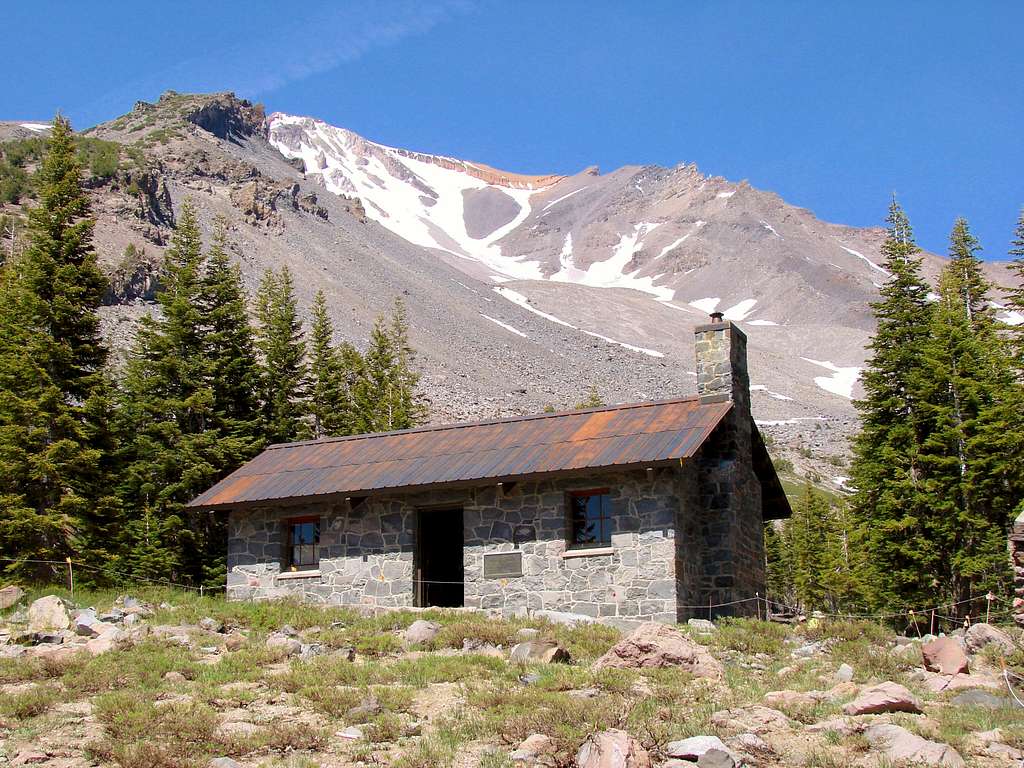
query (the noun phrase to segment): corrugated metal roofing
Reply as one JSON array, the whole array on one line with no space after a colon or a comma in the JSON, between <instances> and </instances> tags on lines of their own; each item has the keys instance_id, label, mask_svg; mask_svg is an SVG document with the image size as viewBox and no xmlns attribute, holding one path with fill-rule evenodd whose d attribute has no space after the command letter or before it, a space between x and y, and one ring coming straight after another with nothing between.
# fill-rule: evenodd
<instances>
[{"instance_id":1,"label":"corrugated metal roofing","mask_svg":"<svg viewBox=\"0 0 1024 768\"><path fill-rule=\"evenodd\" d=\"M362 435L272 446L190 503L191 507L220 508L333 495L358 496L379 492L485 480L496 481L582 470L665 463L692 457L732 406L728 402L702 403L695 398L617 406L581 411L413 429L397 432Z\"/></svg>"}]
</instances>

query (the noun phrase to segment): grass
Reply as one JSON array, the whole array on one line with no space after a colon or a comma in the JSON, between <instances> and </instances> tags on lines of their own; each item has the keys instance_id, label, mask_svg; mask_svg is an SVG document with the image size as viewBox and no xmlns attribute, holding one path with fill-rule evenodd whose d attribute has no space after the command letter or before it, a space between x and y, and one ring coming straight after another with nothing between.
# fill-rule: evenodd
<instances>
[{"instance_id":1,"label":"grass","mask_svg":"<svg viewBox=\"0 0 1024 768\"><path fill-rule=\"evenodd\" d=\"M20 692L7 694L0 698L0 716L14 717L19 720L25 720L37 717L49 711L62 697L62 691L58 686L50 684L39 684Z\"/></svg>"}]
</instances>

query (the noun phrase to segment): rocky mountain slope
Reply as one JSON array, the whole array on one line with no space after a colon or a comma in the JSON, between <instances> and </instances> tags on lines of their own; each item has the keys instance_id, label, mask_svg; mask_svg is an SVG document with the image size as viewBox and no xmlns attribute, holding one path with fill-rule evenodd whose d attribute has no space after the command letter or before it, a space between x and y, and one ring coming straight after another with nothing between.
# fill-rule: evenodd
<instances>
[{"instance_id":1,"label":"rocky mountain slope","mask_svg":"<svg viewBox=\"0 0 1024 768\"><path fill-rule=\"evenodd\" d=\"M122 146L122 169L93 189L97 247L116 284L106 313L111 335L122 348L154 287L155 266L173 228L175 212L186 197L194 198L207 229L216 215L226 216L246 283L253 288L263 270L286 264L293 271L303 307L323 288L340 335L364 344L375 317L400 296L405 301L435 421L517 414L576 403L593 385L608 403L658 398L694 391L692 328L718 309L748 333L755 417L791 451L795 462L840 485L845 438L855 425L852 404L872 322L868 305L886 277L878 253L884 232L830 224L746 183L704 176L693 165L626 167L604 174L592 167L571 176L514 174L464 160L387 147L314 119L265 111L230 94L190 95L167 93L155 104L139 102L132 112L85 133ZM934 277L943 260L928 254L925 269ZM12 131L38 133L38 128L13 124ZM1002 282L1007 274L992 264L993 277Z\"/></svg>"}]
</instances>

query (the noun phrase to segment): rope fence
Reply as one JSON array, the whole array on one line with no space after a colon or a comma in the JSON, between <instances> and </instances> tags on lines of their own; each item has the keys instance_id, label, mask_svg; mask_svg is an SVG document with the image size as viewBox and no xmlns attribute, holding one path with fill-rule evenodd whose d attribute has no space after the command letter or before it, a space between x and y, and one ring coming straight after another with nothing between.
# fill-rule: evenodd
<instances>
[{"instance_id":1,"label":"rope fence","mask_svg":"<svg viewBox=\"0 0 1024 768\"><path fill-rule=\"evenodd\" d=\"M74 569L76 568L98 573L109 574L121 577L123 581L134 583L141 583L159 586L173 587L196 592L200 595L225 591L227 586L207 587L203 585L197 586L177 582L164 578L148 578L107 567L97 566L66 558L65 560L25 559L16 559L0 558L0 563L35 564L45 564L63 567L67 568L69 591L74 595Z\"/></svg>"}]
</instances>

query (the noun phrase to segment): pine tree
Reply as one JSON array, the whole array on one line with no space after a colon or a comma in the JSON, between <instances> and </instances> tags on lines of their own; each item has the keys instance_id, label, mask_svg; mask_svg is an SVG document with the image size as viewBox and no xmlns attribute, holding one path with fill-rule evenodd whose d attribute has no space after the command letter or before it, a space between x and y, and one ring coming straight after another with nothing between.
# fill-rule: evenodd
<instances>
[{"instance_id":1,"label":"pine tree","mask_svg":"<svg viewBox=\"0 0 1024 768\"><path fill-rule=\"evenodd\" d=\"M218 480L237 457L232 456L217 427L206 320L203 308L203 262L201 237L192 203L184 202L171 246L166 252L157 300L162 311L158 317L145 317L141 323L134 350L130 356L123 385L121 433L132 438L123 455L122 495L126 508L132 510L135 523L127 526L129 558L139 552L147 552L147 568L168 568L163 577L197 583L219 583L223 560L223 542L209 544L204 524L185 509L187 502Z\"/></svg>"},{"instance_id":2,"label":"pine tree","mask_svg":"<svg viewBox=\"0 0 1024 768\"><path fill-rule=\"evenodd\" d=\"M106 550L105 526L116 513L116 503L109 493L109 466L103 454L106 446L105 371L107 352L100 337L97 311L107 286L91 245L93 225L69 122L58 115L54 122L38 176L39 205L28 213L28 246L5 263L0 281L0 435L0 555L19 561L6 569L30 575L39 569L25 561L33 559L55 560L84 551L103 556Z\"/></svg>"},{"instance_id":3,"label":"pine tree","mask_svg":"<svg viewBox=\"0 0 1024 768\"><path fill-rule=\"evenodd\" d=\"M351 412L341 353L333 342L334 328L327 313L326 298L321 289L316 295L311 310L309 375L311 383L310 390L310 410L313 418L312 429L314 438L350 434Z\"/></svg>"},{"instance_id":4,"label":"pine tree","mask_svg":"<svg viewBox=\"0 0 1024 768\"><path fill-rule=\"evenodd\" d=\"M301 323L299 319L291 274L286 266L278 273L268 270L264 275L257 294L256 311L258 322L256 344L262 358L261 384L265 435L269 443L287 442L307 438L310 432L305 418L308 411L307 368L305 361L306 347Z\"/></svg>"},{"instance_id":5,"label":"pine tree","mask_svg":"<svg viewBox=\"0 0 1024 768\"><path fill-rule=\"evenodd\" d=\"M872 597L880 605L897 606L908 600L919 603L934 594L930 582L921 575L934 572L939 556L930 545L928 528L922 522L928 513L920 475L919 453L927 432L922 399L923 351L928 339L932 309L928 299L929 290L920 273L921 263L907 217L894 198L887 219L890 229L883 245L884 267L892 276L881 289L881 300L871 305L878 325L870 346L871 354L862 377L865 396L856 405L862 416L862 427L853 444L852 485L856 489L851 510L864 534L872 572L868 577L873 583Z\"/></svg>"},{"instance_id":6,"label":"pine tree","mask_svg":"<svg viewBox=\"0 0 1024 768\"><path fill-rule=\"evenodd\" d=\"M975 327L988 323L991 319L983 316L989 312L987 296L992 286L984 275L981 262L975 254L981 250L980 244L970 231L966 219L959 217L955 221L950 237L950 251L951 267L956 273L956 284L967 320Z\"/></svg>"},{"instance_id":7,"label":"pine tree","mask_svg":"<svg viewBox=\"0 0 1024 768\"><path fill-rule=\"evenodd\" d=\"M925 355L927 376L923 399L930 430L921 452L925 490L930 500L930 515L927 520L933 547L941 556L929 576L951 601L964 600L988 589L1004 591L1010 582L1005 543L1014 504L1024 490L1024 404L1003 339L990 312L983 311L988 299L986 281L964 265L964 239L971 239L961 219L954 228L951 250L953 258L940 277L940 296L932 321L932 338Z\"/></svg>"},{"instance_id":8,"label":"pine tree","mask_svg":"<svg viewBox=\"0 0 1024 768\"><path fill-rule=\"evenodd\" d=\"M408 339L408 328L403 304L397 300L390 322L379 316L371 333L369 346L363 356L361 373L353 388L354 424L356 432L377 432L407 429L418 425L425 420L426 411L416 390L419 376L412 367L414 354Z\"/></svg>"},{"instance_id":9,"label":"pine tree","mask_svg":"<svg viewBox=\"0 0 1024 768\"><path fill-rule=\"evenodd\" d=\"M1008 305L1009 309L1019 314L1022 322L1014 326L1014 343L1016 363L1019 372L1024 373L1024 207L1019 216L1010 248L1008 252L1012 260L1008 267L1014 279L1013 284L1007 291Z\"/></svg>"}]
</instances>

